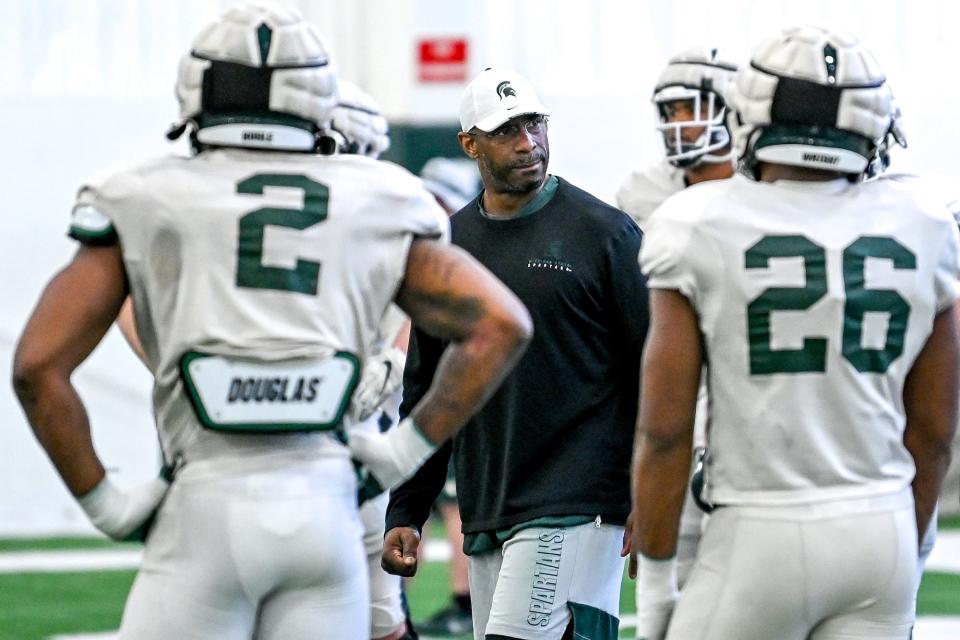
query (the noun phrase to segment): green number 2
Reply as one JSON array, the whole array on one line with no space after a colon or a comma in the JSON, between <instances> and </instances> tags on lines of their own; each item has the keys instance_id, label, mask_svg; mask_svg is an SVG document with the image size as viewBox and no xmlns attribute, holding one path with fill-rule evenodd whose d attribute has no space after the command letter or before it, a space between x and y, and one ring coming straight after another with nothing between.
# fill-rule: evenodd
<instances>
[{"instance_id":1,"label":"green number 2","mask_svg":"<svg viewBox=\"0 0 960 640\"><path fill-rule=\"evenodd\" d=\"M886 236L862 236L845 248L842 255L842 268L845 296L844 314L842 320L842 356L860 372L884 373L895 359L902 354L911 305L893 289L869 289L865 287L865 264L867 258L891 259L894 269L916 270L915 254L894 239ZM782 373L825 372L828 339L824 337L805 337L801 349L771 349L771 315L777 311L801 311L810 308L827 293L826 250L802 235L764 236L745 252L745 269L767 269L771 258L802 257L806 282L804 287L769 287L747 305L747 332L750 351L750 370L752 375ZM862 346L863 322L867 312L887 313L889 320L883 349L867 349Z\"/></svg>"},{"instance_id":2,"label":"green number 2","mask_svg":"<svg viewBox=\"0 0 960 640\"><path fill-rule=\"evenodd\" d=\"M237 257L236 285L240 287L278 290L314 295L318 292L321 263L298 258L296 264L292 269L263 265L264 231L267 225L279 226L302 230L324 221L327 217L329 194L328 187L303 175L293 174L258 174L237 183L237 193L262 195L265 187L288 187L303 190L303 209L267 207L257 209L242 216L239 220L239 237Z\"/></svg>"}]
</instances>

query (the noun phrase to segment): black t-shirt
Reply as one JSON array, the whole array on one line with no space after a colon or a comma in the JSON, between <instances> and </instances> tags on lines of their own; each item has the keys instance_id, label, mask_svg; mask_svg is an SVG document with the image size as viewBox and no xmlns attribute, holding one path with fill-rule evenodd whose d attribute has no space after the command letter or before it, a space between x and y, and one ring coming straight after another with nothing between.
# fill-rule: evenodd
<instances>
[{"instance_id":1,"label":"black t-shirt","mask_svg":"<svg viewBox=\"0 0 960 640\"><path fill-rule=\"evenodd\" d=\"M640 355L648 324L647 289L637 261L642 233L627 215L561 179L551 200L533 213L509 219L492 219L481 213L479 197L451 218L452 243L465 249L501 279L526 304L534 323L534 336L522 359L487 403L450 442L443 446L412 479L392 492L386 526L422 525L444 482L451 449L454 456L459 504L465 533L502 529L543 516L598 515L610 522L623 523L630 510L629 472L639 389ZM444 343L414 328L405 370L402 414L408 413L429 389Z\"/></svg>"}]
</instances>

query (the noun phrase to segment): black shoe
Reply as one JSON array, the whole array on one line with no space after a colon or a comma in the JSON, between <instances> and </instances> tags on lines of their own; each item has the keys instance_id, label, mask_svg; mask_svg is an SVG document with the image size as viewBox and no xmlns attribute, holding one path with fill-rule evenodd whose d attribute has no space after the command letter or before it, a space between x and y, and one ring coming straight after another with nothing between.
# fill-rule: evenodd
<instances>
[{"instance_id":1,"label":"black shoe","mask_svg":"<svg viewBox=\"0 0 960 640\"><path fill-rule=\"evenodd\" d=\"M417 630L420 634L451 636L469 634L473 633L472 617L470 613L464 611L454 603L446 608L441 610L425 621L417 624Z\"/></svg>"}]
</instances>

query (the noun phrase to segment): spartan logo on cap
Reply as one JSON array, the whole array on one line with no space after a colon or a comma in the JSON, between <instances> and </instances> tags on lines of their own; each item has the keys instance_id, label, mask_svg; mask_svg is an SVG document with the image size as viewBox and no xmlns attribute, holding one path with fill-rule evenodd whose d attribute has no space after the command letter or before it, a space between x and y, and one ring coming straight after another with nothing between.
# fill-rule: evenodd
<instances>
[{"instance_id":1,"label":"spartan logo on cap","mask_svg":"<svg viewBox=\"0 0 960 640\"><path fill-rule=\"evenodd\" d=\"M496 91L501 100L509 96L516 97L516 92L510 85L510 81L504 81L498 84Z\"/></svg>"}]
</instances>

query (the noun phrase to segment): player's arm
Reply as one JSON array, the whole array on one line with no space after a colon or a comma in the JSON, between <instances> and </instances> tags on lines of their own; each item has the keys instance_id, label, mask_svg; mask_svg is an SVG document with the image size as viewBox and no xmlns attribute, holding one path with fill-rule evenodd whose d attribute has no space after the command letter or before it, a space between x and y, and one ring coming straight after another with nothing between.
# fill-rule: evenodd
<instances>
[{"instance_id":1,"label":"player's arm","mask_svg":"<svg viewBox=\"0 0 960 640\"><path fill-rule=\"evenodd\" d=\"M644 633L647 637L660 638L665 632L677 595L676 548L681 513L688 481L692 455L693 425L702 360L702 347L696 315L688 300L676 290L655 289L650 292L650 328L643 355L640 408L632 471L633 504L632 519L632 551L639 554L638 601L645 604L642 614Z\"/></svg>"},{"instance_id":2,"label":"player's arm","mask_svg":"<svg viewBox=\"0 0 960 640\"><path fill-rule=\"evenodd\" d=\"M73 372L91 353L114 321L128 292L119 246L108 247L80 247L73 259L46 287L21 336L15 352L13 379L15 391L38 440L45 450L70 491L76 496L87 493L103 479L105 471L93 448L86 411L70 379Z\"/></svg>"},{"instance_id":3,"label":"player's arm","mask_svg":"<svg viewBox=\"0 0 960 640\"><path fill-rule=\"evenodd\" d=\"M413 242L409 255L405 279L396 297L397 302L409 315L417 327L449 343L439 362L431 385L424 396L411 411L410 415L426 437L436 444L441 443L463 425L496 389L519 359L532 335L532 322L526 309L517 297L477 261L460 248L425 240Z\"/></svg>"},{"instance_id":4,"label":"player's arm","mask_svg":"<svg viewBox=\"0 0 960 640\"><path fill-rule=\"evenodd\" d=\"M116 318L127 293L127 284L119 245L102 247L82 246L68 265L47 285L20 338L14 357L13 380L15 391L37 438L71 493L76 496L93 524L111 537L122 538L133 535L154 511L166 489L166 483L158 479L127 494L119 490L106 478L104 466L94 450L88 418L84 406L71 382L71 375L99 343Z\"/></svg>"},{"instance_id":5,"label":"player's arm","mask_svg":"<svg viewBox=\"0 0 960 640\"><path fill-rule=\"evenodd\" d=\"M473 258L461 249L430 240L414 240L409 253L405 277L395 298L397 303L411 318L417 327L449 343L438 363L431 386L402 422L382 436L361 431L350 434L349 445L355 458L363 462L385 489L396 486L411 475L436 449L442 442L455 433L495 390L522 354L532 334L532 323L526 309L515 295Z\"/></svg>"},{"instance_id":6,"label":"player's arm","mask_svg":"<svg viewBox=\"0 0 960 640\"><path fill-rule=\"evenodd\" d=\"M916 473L912 486L914 497L919 540L922 539L934 511L940 488L950 462L952 441L958 418L958 391L960 384L960 341L958 335L957 308L952 307L939 313L935 318L932 332L907 376L904 389L904 400L906 419L904 442L915 461Z\"/></svg>"},{"instance_id":7,"label":"player's arm","mask_svg":"<svg viewBox=\"0 0 960 640\"><path fill-rule=\"evenodd\" d=\"M692 432L702 360L701 339L695 312L687 299L676 290L654 289L650 293L651 325L643 356L640 408L632 472L634 508L633 549L651 559L665 559L674 556L681 510L689 477L692 453Z\"/></svg>"}]
</instances>

